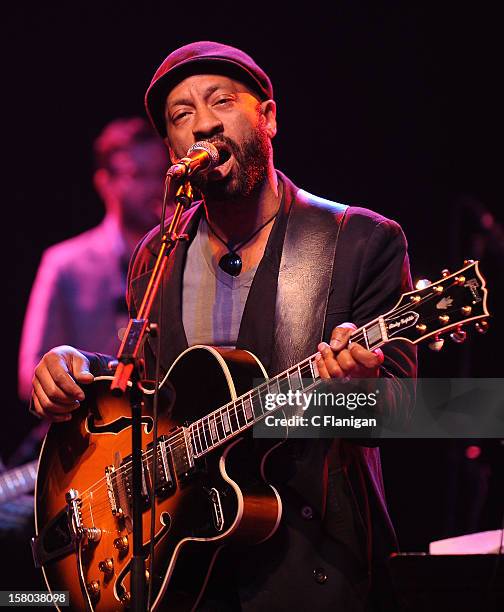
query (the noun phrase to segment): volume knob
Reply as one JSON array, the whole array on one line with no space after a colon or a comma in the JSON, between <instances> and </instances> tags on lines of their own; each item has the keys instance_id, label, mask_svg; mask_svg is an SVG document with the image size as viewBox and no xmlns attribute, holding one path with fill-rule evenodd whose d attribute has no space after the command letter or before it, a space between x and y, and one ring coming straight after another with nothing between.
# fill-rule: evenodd
<instances>
[{"instance_id":1,"label":"volume knob","mask_svg":"<svg viewBox=\"0 0 504 612\"><path fill-rule=\"evenodd\" d=\"M129 542L128 537L129 536L125 535L115 539L113 543L115 548L119 551L121 552L125 552L127 551L129 547Z\"/></svg>"},{"instance_id":2,"label":"volume knob","mask_svg":"<svg viewBox=\"0 0 504 612\"><path fill-rule=\"evenodd\" d=\"M91 597L96 598L97 598L100 593L100 582L97 580L93 580L87 584L87 589Z\"/></svg>"},{"instance_id":3,"label":"volume knob","mask_svg":"<svg viewBox=\"0 0 504 612\"><path fill-rule=\"evenodd\" d=\"M105 559L99 563L99 568L104 574L109 575L113 573L114 569L114 564L113 559L109 557Z\"/></svg>"}]
</instances>

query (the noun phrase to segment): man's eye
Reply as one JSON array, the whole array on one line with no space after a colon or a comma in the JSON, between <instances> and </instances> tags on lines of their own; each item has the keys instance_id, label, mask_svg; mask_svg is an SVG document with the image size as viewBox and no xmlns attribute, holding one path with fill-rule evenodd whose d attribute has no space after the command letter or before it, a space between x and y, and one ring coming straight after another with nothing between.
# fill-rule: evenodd
<instances>
[{"instance_id":1,"label":"man's eye","mask_svg":"<svg viewBox=\"0 0 504 612\"><path fill-rule=\"evenodd\" d=\"M188 112L182 112L173 116L172 121L175 122L175 123L179 121L189 114Z\"/></svg>"},{"instance_id":2,"label":"man's eye","mask_svg":"<svg viewBox=\"0 0 504 612\"><path fill-rule=\"evenodd\" d=\"M225 98L217 100L215 104L217 105L221 105L232 101L231 100L230 98Z\"/></svg>"}]
</instances>

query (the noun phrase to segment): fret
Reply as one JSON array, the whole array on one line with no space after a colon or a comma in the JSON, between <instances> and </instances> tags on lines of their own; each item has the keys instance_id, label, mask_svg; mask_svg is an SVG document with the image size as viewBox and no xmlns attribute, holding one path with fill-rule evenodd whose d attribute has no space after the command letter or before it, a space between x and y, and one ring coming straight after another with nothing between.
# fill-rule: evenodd
<instances>
[{"instance_id":1,"label":"fret","mask_svg":"<svg viewBox=\"0 0 504 612\"><path fill-rule=\"evenodd\" d=\"M213 414L214 424L216 433L217 441L220 441L221 437L219 435L219 427L220 419L216 418L218 417L218 414L215 412L211 413Z\"/></svg>"},{"instance_id":2,"label":"fret","mask_svg":"<svg viewBox=\"0 0 504 612\"><path fill-rule=\"evenodd\" d=\"M213 446L213 445L211 437L210 424L208 415L202 419L203 427L203 431L206 443L207 449Z\"/></svg>"},{"instance_id":3,"label":"fret","mask_svg":"<svg viewBox=\"0 0 504 612\"><path fill-rule=\"evenodd\" d=\"M18 477L19 484L23 487L26 483L26 481L22 470L17 470L16 473Z\"/></svg>"},{"instance_id":4,"label":"fret","mask_svg":"<svg viewBox=\"0 0 504 612\"><path fill-rule=\"evenodd\" d=\"M230 417L231 431L234 432L240 429L238 418L238 416L235 402L234 401L231 405L232 409L230 413Z\"/></svg>"},{"instance_id":5,"label":"fret","mask_svg":"<svg viewBox=\"0 0 504 612\"><path fill-rule=\"evenodd\" d=\"M198 453L202 452L203 448L201 442L199 431L199 422L197 421L192 424L191 429L193 430L194 438L194 445L197 450ZM169 446L167 445L168 446L168 450L169 450Z\"/></svg>"},{"instance_id":6,"label":"fret","mask_svg":"<svg viewBox=\"0 0 504 612\"><path fill-rule=\"evenodd\" d=\"M206 435L205 428L204 419L202 419L198 422L201 424L201 429L199 429L200 433L200 439L202 443L202 450L205 451L209 448L209 446ZM204 447L203 445L204 442Z\"/></svg>"},{"instance_id":7,"label":"fret","mask_svg":"<svg viewBox=\"0 0 504 612\"><path fill-rule=\"evenodd\" d=\"M244 407L242 401L238 400L235 403L239 429L242 429L247 423L246 417L245 416Z\"/></svg>"},{"instance_id":8,"label":"fret","mask_svg":"<svg viewBox=\"0 0 504 612\"><path fill-rule=\"evenodd\" d=\"M200 448L200 452L203 452L204 450L203 444L201 436L200 425L200 421L197 421L196 431L199 443Z\"/></svg>"},{"instance_id":9,"label":"fret","mask_svg":"<svg viewBox=\"0 0 504 612\"><path fill-rule=\"evenodd\" d=\"M244 412L247 423L254 419L254 415L252 407L251 397L249 396L245 396L242 401L244 408Z\"/></svg>"},{"instance_id":10,"label":"fret","mask_svg":"<svg viewBox=\"0 0 504 612\"><path fill-rule=\"evenodd\" d=\"M363 327L362 329L362 333L366 346L367 350L369 350L370 346L369 344L368 335L366 327Z\"/></svg>"},{"instance_id":11,"label":"fret","mask_svg":"<svg viewBox=\"0 0 504 612\"><path fill-rule=\"evenodd\" d=\"M310 358L310 362L312 370L313 376L314 381L320 378L320 374L318 368L316 360Z\"/></svg>"},{"instance_id":12,"label":"fret","mask_svg":"<svg viewBox=\"0 0 504 612\"><path fill-rule=\"evenodd\" d=\"M218 437L220 441L226 437L223 420L222 415L222 409L220 409L217 414L213 413L215 414L215 420Z\"/></svg>"},{"instance_id":13,"label":"fret","mask_svg":"<svg viewBox=\"0 0 504 612\"><path fill-rule=\"evenodd\" d=\"M198 446L196 436L194 429L194 423L190 428L192 444L195 454L199 454L199 453L201 449L198 449Z\"/></svg>"},{"instance_id":14,"label":"fret","mask_svg":"<svg viewBox=\"0 0 504 612\"><path fill-rule=\"evenodd\" d=\"M263 414L270 412L265 408L266 402L265 396L269 394L268 384L263 384L258 388L257 393L260 401L261 407Z\"/></svg>"},{"instance_id":15,"label":"fret","mask_svg":"<svg viewBox=\"0 0 504 612\"><path fill-rule=\"evenodd\" d=\"M310 369L311 377L313 381L315 378L314 370L313 369L313 364L311 359L309 359L308 362Z\"/></svg>"},{"instance_id":16,"label":"fret","mask_svg":"<svg viewBox=\"0 0 504 612\"><path fill-rule=\"evenodd\" d=\"M368 348L371 349L376 345L382 342L383 339L379 322L377 321L366 327L367 335Z\"/></svg>"},{"instance_id":17,"label":"fret","mask_svg":"<svg viewBox=\"0 0 504 612\"><path fill-rule=\"evenodd\" d=\"M218 437L216 428L215 417L212 418L212 414L207 417L208 421L209 429L211 440L212 446L217 440L218 442Z\"/></svg>"},{"instance_id":18,"label":"fret","mask_svg":"<svg viewBox=\"0 0 504 612\"><path fill-rule=\"evenodd\" d=\"M292 391L295 391L302 388L299 368L298 366L295 370L287 373L289 377L290 383L290 387Z\"/></svg>"},{"instance_id":19,"label":"fret","mask_svg":"<svg viewBox=\"0 0 504 612\"><path fill-rule=\"evenodd\" d=\"M260 394L258 390L253 390L251 393L251 401L255 420L259 418L264 414L264 411L262 403Z\"/></svg>"},{"instance_id":20,"label":"fret","mask_svg":"<svg viewBox=\"0 0 504 612\"><path fill-rule=\"evenodd\" d=\"M226 435L230 433L231 431L231 426L229 416L228 408L226 407L221 410L223 424L224 426L224 431Z\"/></svg>"},{"instance_id":21,"label":"fret","mask_svg":"<svg viewBox=\"0 0 504 612\"><path fill-rule=\"evenodd\" d=\"M303 388L304 389L305 389L313 383L313 377L311 368L309 362L306 362L301 365L300 363L300 371ZM306 379L310 379L305 383Z\"/></svg>"},{"instance_id":22,"label":"fret","mask_svg":"<svg viewBox=\"0 0 504 612\"><path fill-rule=\"evenodd\" d=\"M302 364L298 364L297 366L297 370L299 374L299 382L300 384L299 389L302 390L303 390L302 374L301 365Z\"/></svg>"},{"instance_id":23,"label":"fret","mask_svg":"<svg viewBox=\"0 0 504 612\"><path fill-rule=\"evenodd\" d=\"M284 394L290 390L289 380L288 373L286 374L288 375L279 375L277 378L279 385L280 393Z\"/></svg>"},{"instance_id":24,"label":"fret","mask_svg":"<svg viewBox=\"0 0 504 612\"><path fill-rule=\"evenodd\" d=\"M278 395L279 391L278 379L276 377L272 379L267 381L268 393L274 394L275 396Z\"/></svg>"}]
</instances>

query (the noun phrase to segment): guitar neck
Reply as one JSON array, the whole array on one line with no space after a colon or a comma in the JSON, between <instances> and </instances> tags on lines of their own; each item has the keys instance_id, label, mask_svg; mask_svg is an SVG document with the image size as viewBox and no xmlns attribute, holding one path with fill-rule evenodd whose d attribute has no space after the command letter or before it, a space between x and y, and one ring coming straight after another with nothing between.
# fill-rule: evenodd
<instances>
[{"instance_id":1,"label":"guitar neck","mask_svg":"<svg viewBox=\"0 0 504 612\"><path fill-rule=\"evenodd\" d=\"M21 494L33 491L36 482L38 459L27 464L12 469L0 476L0 503L4 503L17 497Z\"/></svg>"},{"instance_id":2,"label":"guitar neck","mask_svg":"<svg viewBox=\"0 0 504 612\"><path fill-rule=\"evenodd\" d=\"M273 399L282 394L304 392L315 389L321 381L316 362L316 353L301 362L268 380L235 400L192 423L189 427L194 456L199 457L219 446L238 434L252 427L262 420L266 415L271 414L283 407ZM359 342L371 350L380 346L387 342L383 320L381 317L355 330L350 337L350 341Z\"/></svg>"},{"instance_id":3,"label":"guitar neck","mask_svg":"<svg viewBox=\"0 0 504 612\"><path fill-rule=\"evenodd\" d=\"M461 331L462 326L472 321L481 321L475 327L483 333L486 329L486 319L489 315L486 305L487 292L484 279L478 270L478 263L468 259L461 270L451 274L444 270L442 278L433 284L426 280L418 289L403 294L394 308L353 331L348 343L357 342L365 348L372 351L391 341L400 340L415 344L432 337L437 341L439 334L454 330L454 342L462 342L466 334ZM233 401L191 424L188 429L195 458L201 456L240 433L254 426L268 414L280 409L284 406L276 401L277 396L293 393L298 394L315 388L320 381L315 354L270 379Z\"/></svg>"}]
</instances>

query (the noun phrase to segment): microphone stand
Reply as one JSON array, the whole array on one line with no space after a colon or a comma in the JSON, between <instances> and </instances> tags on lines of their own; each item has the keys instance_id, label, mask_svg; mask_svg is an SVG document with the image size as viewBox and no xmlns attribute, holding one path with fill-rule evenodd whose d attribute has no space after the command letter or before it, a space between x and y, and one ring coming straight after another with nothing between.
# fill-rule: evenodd
<instances>
[{"instance_id":1,"label":"microphone stand","mask_svg":"<svg viewBox=\"0 0 504 612\"><path fill-rule=\"evenodd\" d=\"M191 206L193 198L192 189L186 173L175 195L176 206L174 215L166 232L162 235L160 247L152 273L136 318L130 319L117 356L118 363L111 386L111 392L115 395L124 395L131 380L130 397L132 420L132 503L133 549L131 564L131 609L135 612L144 612L146 608L146 596L145 551L143 543L142 464L142 446L141 423L143 400L141 381L143 370L143 362L140 357L143 344L148 334L155 335L155 326L150 324L149 319L153 304L159 289L168 260L178 242L187 239L187 235L178 233L182 212ZM166 178L165 202L171 190L172 176L169 171ZM151 495L155 495L155 491L151 491Z\"/></svg>"}]
</instances>

